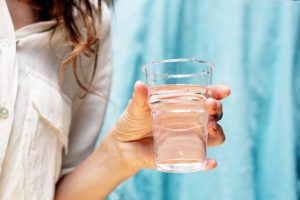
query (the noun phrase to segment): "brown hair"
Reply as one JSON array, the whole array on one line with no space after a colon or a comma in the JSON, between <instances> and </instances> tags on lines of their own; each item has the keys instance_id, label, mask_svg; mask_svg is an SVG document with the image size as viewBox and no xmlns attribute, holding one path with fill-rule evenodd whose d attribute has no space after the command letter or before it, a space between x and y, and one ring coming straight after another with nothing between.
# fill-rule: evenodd
<instances>
[{"instance_id":1,"label":"brown hair","mask_svg":"<svg viewBox=\"0 0 300 200\"><path fill-rule=\"evenodd\" d=\"M61 67L61 72L64 72L69 64L71 64L74 75L79 86L86 92L91 92L90 86L95 74L97 61L98 56L96 54L99 47L99 36L101 25L101 9L101 0L98 0L98 4L97 13L93 12L93 6L89 0L25 0L30 4L31 4L38 18L43 21L55 18L57 22L54 29L54 33L58 26L62 26L66 38L67 44L71 47L72 51L63 59ZM84 55L89 56L95 55L94 64L91 78L88 83L84 82L82 78L80 79L78 72L78 59L80 55ZM79 25L75 18L75 13L82 21L83 27L78 27ZM84 33L80 32L80 28L86 31ZM97 19L97 22L94 21Z\"/></svg>"}]
</instances>

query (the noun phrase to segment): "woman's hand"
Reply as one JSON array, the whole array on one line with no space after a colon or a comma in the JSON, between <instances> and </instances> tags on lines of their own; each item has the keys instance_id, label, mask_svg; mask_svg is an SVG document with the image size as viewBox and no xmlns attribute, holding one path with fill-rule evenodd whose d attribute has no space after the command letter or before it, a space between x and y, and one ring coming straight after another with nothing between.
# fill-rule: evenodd
<instances>
[{"instance_id":1,"label":"woman's hand","mask_svg":"<svg viewBox=\"0 0 300 200\"><path fill-rule=\"evenodd\" d=\"M130 170L137 171L143 168L155 168L154 154L152 132L152 126L151 113L148 101L148 90L145 84L139 81L135 84L133 96L126 109L120 117L108 136L108 140L107 142L115 144L115 149L117 150L119 157ZM214 146L222 144L225 140L225 136L221 126L216 122L222 115L222 105L220 100L230 95L230 90L228 87L220 85L211 87L212 93L212 97L206 101L206 109L210 116L208 124L208 146ZM217 164L214 160L208 159L207 170L215 168Z\"/></svg>"},{"instance_id":2,"label":"woman's hand","mask_svg":"<svg viewBox=\"0 0 300 200\"><path fill-rule=\"evenodd\" d=\"M133 97L129 103L127 108L120 117L115 125L110 131L101 144L91 155L72 172L61 178L56 188L55 200L79 200L83 199L88 200L105 199L108 194L119 184L143 168L155 168L152 132L152 123L150 109L148 103L148 92L147 87L140 81L135 84ZM224 142L225 137L221 127L215 122L222 112L222 105L218 100L225 98L230 94L230 89L225 86L214 86L212 89L212 97L215 98L206 100L206 109L210 116L208 127L209 134L208 139L208 145L213 146L218 145ZM216 162L212 160L208 160L207 170L211 169L216 167Z\"/></svg>"}]
</instances>

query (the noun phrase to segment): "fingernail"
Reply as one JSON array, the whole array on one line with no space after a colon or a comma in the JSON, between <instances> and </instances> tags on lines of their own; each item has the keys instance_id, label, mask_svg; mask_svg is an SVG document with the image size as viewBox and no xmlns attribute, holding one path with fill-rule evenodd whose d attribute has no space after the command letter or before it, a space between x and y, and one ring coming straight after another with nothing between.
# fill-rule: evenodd
<instances>
[{"instance_id":1,"label":"fingernail","mask_svg":"<svg viewBox=\"0 0 300 200\"><path fill-rule=\"evenodd\" d=\"M217 162L213 160L208 158L207 160L207 164L205 168L206 171L211 170L217 167Z\"/></svg>"},{"instance_id":2,"label":"fingernail","mask_svg":"<svg viewBox=\"0 0 300 200\"><path fill-rule=\"evenodd\" d=\"M136 87L137 86L139 81L137 81L134 83L134 87Z\"/></svg>"}]
</instances>

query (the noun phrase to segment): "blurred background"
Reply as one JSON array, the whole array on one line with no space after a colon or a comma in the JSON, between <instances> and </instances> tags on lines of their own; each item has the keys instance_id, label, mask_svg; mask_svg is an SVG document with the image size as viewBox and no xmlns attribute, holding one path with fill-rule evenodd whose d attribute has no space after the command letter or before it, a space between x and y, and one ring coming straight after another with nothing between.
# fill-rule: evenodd
<instances>
[{"instance_id":1,"label":"blurred background","mask_svg":"<svg viewBox=\"0 0 300 200\"><path fill-rule=\"evenodd\" d=\"M207 172L187 174L166 174L154 171L144 170L118 187L107 199L114 200L118 199L125 200L229 200L295 200L300 199L300 88L300 2L283 0L120 0L116 0L112 14L112 24L114 43L114 73L110 103L101 136L105 133L124 109L131 95L134 82L139 79L145 80L140 68L143 64L156 60L171 58L194 58L208 60L216 64L216 68L213 80L215 84L225 84L231 87L232 95L227 99L223 101L224 109L224 116L221 122L227 137L224 145L208 149L208 156L219 161L217 169Z\"/></svg>"}]
</instances>

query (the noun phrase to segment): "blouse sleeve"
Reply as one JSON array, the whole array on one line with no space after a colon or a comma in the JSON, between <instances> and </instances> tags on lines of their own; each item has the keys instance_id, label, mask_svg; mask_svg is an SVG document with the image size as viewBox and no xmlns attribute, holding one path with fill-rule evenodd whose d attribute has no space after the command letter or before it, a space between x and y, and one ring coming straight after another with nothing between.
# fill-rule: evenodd
<instances>
[{"instance_id":1,"label":"blouse sleeve","mask_svg":"<svg viewBox=\"0 0 300 200\"><path fill-rule=\"evenodd\" d=\"M92 85L94 91L102 95L89 94L83 99L76 97L73 102L76 106L73 106L73 113L71 126L69 136L68 152L63 155L62 164L61 177L71 171L89 156L94 149L104 118L108 100L111 80L112 63L111 48L110 16L108 7L103 2L102 21L102 31L103 33L100 40L97 65L95 76Z\"/></svg>"}]
</instances>

